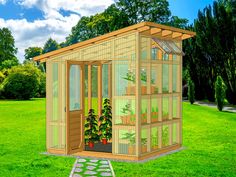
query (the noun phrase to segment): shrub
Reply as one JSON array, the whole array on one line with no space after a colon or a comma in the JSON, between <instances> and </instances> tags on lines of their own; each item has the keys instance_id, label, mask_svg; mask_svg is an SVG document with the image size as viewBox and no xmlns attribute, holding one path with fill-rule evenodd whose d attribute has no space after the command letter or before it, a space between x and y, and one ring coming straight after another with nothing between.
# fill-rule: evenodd
<instances>
[{"instance_id":1,"label":"shrub","mask_svg":"<svg viewBox=\"0 0 236 177\"><path fill-rule=\"evenodd\" d=\"M3 92L3 94L5 98L16 99L22 99L26 100L31 98L34 97L37 92L39 88L40 82L40 70L35 67L34 65L30 64L25 64L27 65L13 67L13 68L9 70L9 74L8 75L5 79L2 84Z\"/></svg>"},{"instance_id":2,"label":"shrub","mask_svg":"<svg viewBox=\"0 0 236 177\"><path fill-rule=\"evenodd\" d=\"M43 98L46 97L46 77L45 73L42 73L41 71L40 76L40 82L38 92L37 97Z\"/></svg>"},{"instance_id":3,"label":"shrub","mask_svg":"<svg viewBox=\"0 0 236 177\"><path fill-rule=\"evenodd\" d=\"M195 100L195 86L192 80L190 78L188 81L188 98L190 103L193 104Z\"/></svg>"},{"instance_id":4,"label":"shrub","mask_svg":"<svg viewBox=\"0 0 236 177\"><path fill-rule=\"evenodd\" d=\"M222 111L224 105L224 101L226 94L226 85L224 83L223 78L222 80L221 76L217 76L217 79L215 83L215 98L217 103L217 107L219 111Z\"/></svg>"}]
</instances>

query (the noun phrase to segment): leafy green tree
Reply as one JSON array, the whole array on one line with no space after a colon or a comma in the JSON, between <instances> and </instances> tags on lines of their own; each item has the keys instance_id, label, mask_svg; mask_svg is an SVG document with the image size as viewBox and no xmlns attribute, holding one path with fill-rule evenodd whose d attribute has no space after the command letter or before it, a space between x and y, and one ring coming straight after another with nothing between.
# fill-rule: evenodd
<instances>
[{"instance_id":1,"label":"leafy green tree","mask_svg":"<svg viewBox=\"0 0 236 177\"><path fill-rule=\"evenodd\" d=\"M144 0L146 1L140 0L118 0L117 2L116 0L116 5L120 11L122 11L126 13L129 19L129 24L135 24L144 21L150 21L158 23L164 23L168 22L171 13L169 9L169 4L167 0Z\"/></svg>"},{"instance_id":2,"label":"leafy green tree","mask_svg":"<svg viewBox=\"0 0 236 177\"><path fill-rule=\"evenodd\" d=\"M217 103L217 107L219 111L222 111L224 105L224 101L226 94L226 85L225 85L223 80L221 76L217 76L217 79L215 83L215 98Z\"/></svg>"},{"instance_id":3,"label":"leafy green tree","mask_svg":"<svg viewBox=\"0 0 236 177\"><path fill-rule=\"evenodd\" d=\"M59 49L59 45L56 41L51 38L49 38L46 42L43 48L42 52L43 54L46 53Z\"/></svg>"},{"instance_id":4,"label":"leafy green tree","mask_svg":"<svg viewBox=\"0 0 236 177\"><path fill-rule=\"evenodd\" d=\"M26 64L24 65L16 66L10 69L8 75L5 79L2 84L3 94L5 98L16 99L20 99L27 100L35 96L38 90L40 82L40 71L38 68L31 64Z\"/></svg>"},{"instance_id":5,"label":"leafy green tree","mask_svg":"<svg viewBox=\"0 0 236 177\"><path fill-rule=\"evenodd\" d=\"M172 26L178 28L182 28L183 29L187 28L188 22L188 20L184 18L180 18L177 16L171 16L169 20L166 24L167 25Z\"/></svg>"},{"instance_id":6,"label":"leafy green tree","mask_svg":"<svg viewBox=\"0 0 236 177\"><path fill-rule=\"evenodd\" d=\"M40 47L30 47L26 49L25 48L25 53L24 57L25 55L25 60L32 60L32 58L38 56L42 54L42 48Z\"/></svg>"},{"instance_id":7,"label":"leafy green tree","mask_svg":"<svg viewBox=\"0 0 236 177\"><path fill-rule=\"evenodd\" d=\"M195 88L193 87L195 87L193 82L190 78L188 81L188 98L190 103L193 104L195 100Z\"/></svg>"},{"instance_id":8,"label":"leafy green tree","mask_svg":"<svg viewBox=\"0 0 236 177\"><path fill-rule=\"evenodd\" d=\"M15 41L12 35L10 30L7 28L0 28L0 70L2 70L4 68L9 68L13 66L18 65L18 61L16 57L15 56L17 52L17 48L15 46Z\"/></svg>"}]
</instances>

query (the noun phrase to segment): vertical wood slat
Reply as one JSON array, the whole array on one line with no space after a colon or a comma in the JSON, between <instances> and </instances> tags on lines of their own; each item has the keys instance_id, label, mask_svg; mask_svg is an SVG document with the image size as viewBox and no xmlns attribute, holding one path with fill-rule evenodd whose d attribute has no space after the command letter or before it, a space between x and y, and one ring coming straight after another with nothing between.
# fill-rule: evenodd
<instances>
[{"instance_id":1,"label":"vertical wood slat","mask_svg":"<svg viewBox=\"0 0 236 177\"><path fill-rule=\"evenodd\" d=\"M92 67L90 63L88 66L88 110L92 109Z\"/></svg>"},{"instance_id":2,"label":"vertical wood slat","mask_svg":"<svg viewBox=\"0 0 236 177\"><path fill-rule=\"evenodd\" d=\"M52 118L52 110L53 106L52 99L53 101L52 96L53 95L52 93L53 89L52 91L52 63L51 63L47 61L46 64L47 69L46 72L46 77L47 75L46 80L46 126L47 124L46 129L46 138L47 136L46 145L47 149L50 148L51 140L51 131L49 123L50 123L50 119Z\"/></svg>"},{"instance_id":3,"label":"vertical wood slat","mask_svg":"<svg viewBox=\"0 0 236 177\"><path fill-rule=\"evenodd\" d=\"M147 45L148 43L147 50L147 59L150 61L148 65L147 72L147 78L149 78L147 83L148 84L147 87L148 93L151 94L151 90L152 82L151 84L152 74L152 68L151 63L152 57L151 59L152 53L152 40L151 38L147 38ZM147 131L147 151L150 152L151 150L151 127L149 124ZM151 96L148 97L147 112L147 123L151 123Z\"/></svg>"},{"instance_id":4,"label":"vertical wood slat","mask_svg":"<svg viewBox=\"0 0 236 177\"><path fill-rule=\"evenodd\" d=\"M58 144L60 148L62 144L62 125L61 127L62 119L62 115L60 111L63 109L62 106L62 63L60 62L58 62L58 126L57 124L58 128L58 135L57 140L58 138Z\"/></svg>"},{"instance_id":5,"label":"vertical wood slat","mask_svg":"<svg viewBox=\"0 0 236 177\"><path fill-rule=\"evenodd\" d=\"M180 128L179 132L180 136L180 140L179 141L182 146L182 83L181 81L179 86L180 88L180 96L179 94L180 98L180 103L179 101L180 107ZM182 82L182 54L180 57L180 78ZM182 50L182 41L178 44L180 45L180 49Z\"/></svg>"},{"instance_id":6,"label":"vertical wood slat","mask_svg":"<svg viewBox=\"0 0 236 177\"><path fill-rule=\"evenodd\" d=\"M158 148L161 149L162 147L162 126L159 126L158 129Z\"/></svg>"},{"instance_id":7,"label":"vertical wood slat","mask_svg":"<svg viewBox=\"0 0 236 177\"><path fill-rule=\"evenodd\" d=\"M111 105L112 105L112 64L109 63L108 66L108 97L110 101Z\"/></svg>"},{"instance_id":8,"label":"vertical wood slat","mask_svg":"<svg viewBox=\"0 0 236 177\"><path fill-rule=\"evenodd\" d=\"M141 117L140 113L141 103L141 92L140 87L141 89L140 72L140 36L138 32L136 32L136 89L135 87L136 91L135 95L136 99L136 121L135 125L136 143L136 156L139 157L141 156Z\"/></svg>"},{"instance_id":9,"label":"vertical wood slat","mask_svg":"<svg viewBox=\"0 0 236 177\"><path fill-rule=\"evenodd\" d=\"M69 132L70 128L69 117L70 108L69 107L69 68L70 64L69 66L69 61L66 61L66 154L69 154L70 149L69 142Z\"/></svg>"},{"instance_id":10,"label":"vertical wood slat","mask_svg":"<svg viewBox=\"0 0 236 177\"><path fill-rule=\"evenodd\" d=\"M102 64L99 64L98 67L98 73L97 77L98 81L98 116L101 116L102 110Z\"/></svg>"},{"instance_id":11,"label":"vertical wood slat","mask_svg":"<svg viewBox=\"0 0 236 177\"><path fill-rule=\"evenodd\" d=\"M82 135L81 139L81 143L82 143L80 147L81 152L83 150L85 145L84 140L84 136L85 138L84 133L85 132L84 129L85 121L84 117L85 113L85 87L83 83L85 83L85 67L84 65L80 65L81 69L81 75L82 77L80 82L81 98L80 96L81 100L80 99L81 103L82 115L81 125L82 123L81 137Z\"/></svg>"},{"instance_id":12,"label":"vertical wood slat","mask_svg":"<svg viewBox=\"0 0 236 177\"><path fill-rule=\"evenodd\" d=\"M110 86L112 90L110 93L112 97L111 96L112 112L112 141L113 141L112 146L112 152L113 154L118 153L118 146L119 142L118 137L118 130L115 130L114 128L116 119L115 114L116 111L115 106L115 101L113 100L115 95L115 85L116 87L115 80L115 64L114 62L116 61L112 61L111 64L111 71L112 73L110 77L112 78L110 84L112 85ZM111 43L112 49L112 57L114 60L115 56L115 40L113 37L112 41L112 45Z\"/></svg>"}]
</instances>

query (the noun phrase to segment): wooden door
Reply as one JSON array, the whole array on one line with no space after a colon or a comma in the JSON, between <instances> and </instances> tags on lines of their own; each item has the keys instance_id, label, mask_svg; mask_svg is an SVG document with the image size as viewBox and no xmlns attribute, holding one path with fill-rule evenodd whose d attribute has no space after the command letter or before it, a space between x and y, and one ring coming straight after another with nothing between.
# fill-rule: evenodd
<instances>
[{"instance_id":1,"label":"wooden door","mask_svg":"<svg viewBox=\"0 0 236 177\"><path fill-rule=\"evenodd\" d=\"M80 63L76 62L72 62L68 61L67 64L67 95L67 109L66 107L67 115L67 154L70 154L82 151L84 150L84 65Z\"/></svg>"}]
</instances>

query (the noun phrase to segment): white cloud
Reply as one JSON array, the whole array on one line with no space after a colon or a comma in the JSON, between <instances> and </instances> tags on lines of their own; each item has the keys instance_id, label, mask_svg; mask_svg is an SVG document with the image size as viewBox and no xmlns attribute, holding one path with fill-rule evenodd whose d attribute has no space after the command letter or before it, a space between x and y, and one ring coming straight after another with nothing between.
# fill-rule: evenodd
<instances>
[{"instance_id":1,"label":"white cloud","mask_svg":"<svg viewBox=\"0 0 236 177\"><path fill-rule=\"evenodd\" d=\"M5 4L7 1L8 0L0 0L0 4Z\"/></svg>"},{"instance_id":2,"label":"white cloud","mask_svg":"<svg viewBox=\"0 0 236 177\"><path fill-rule=\"evenodd\" d=\"M0 18L0 28L5 27L9 28L12 32L15 39L15 44L18 49L18 53L17 55L21 62L23 61L24 57L24 50L31 46L38 46L42 47L48 38L51 37L57 41L61 42L65 41L65 37L68 36L71 31L71 28L76 25L79 20L82 16L86 16L95 14L103 11L107 7L113 3L113 0L57 0L59 1L51 0L15 0L13 1L26 8L37 8L42 11L44 15L44 19L39 20L35 20L32 22L30 22L25 19L15 19L5 20L2 18ZM70 11L74 13L67 16L63 16L60 12L60 10ZM7 0L0 0L0 3L5 1Z\"/></svg>"},{"instance_id":3,"label":"white cloud","mask_svg":"<svg viewBox=\"0 0 236 177\"><path fill-rule=\"evenodd\" d=\"M15 45L18 49L18 53L17 55L21 62L23 61L24 57L24 50L29 47L32 46L38 46L43 47L44 44L49 37L51 37L57 41L60 42L65 41L65 37L69 35L70 32L72 27L76 25L76 24L80 18L81 17L75 14L71 14L70 16L64 17L59 20L60 19L54 19L36 20L32 22L27 21L26 19L14 20L5 20L0 18L0 28L5 27L9 28L11 31L15 39Z\"/></svg>"},{"instance_id":4,"label":"white cloud","mask_svg":"<svg viewBox=\"0 0 236 177\"><path fill-rule=\"evenodd\" d=\"M27 8L31 8L34 7L39 9L44 12L45 16L45 18L61 18L62 16L59 12L59 10L63 10L70 11L77 13L83 16L86 16L94 14L100 12L110 5L115 1L111 0L61 0L57 1L53 0L18 0L18 3L23 6Z\"/></svg>"}]
</instances>

